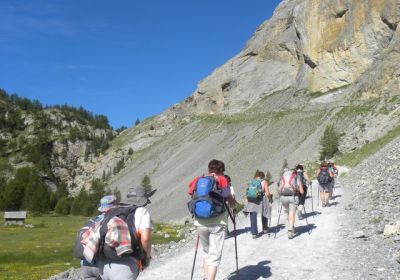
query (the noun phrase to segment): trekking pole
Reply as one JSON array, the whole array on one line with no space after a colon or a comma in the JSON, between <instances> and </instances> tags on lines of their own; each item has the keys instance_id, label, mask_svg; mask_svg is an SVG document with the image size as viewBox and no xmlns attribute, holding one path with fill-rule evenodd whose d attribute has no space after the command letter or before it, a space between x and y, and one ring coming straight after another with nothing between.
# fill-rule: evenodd
<instances>
[{"instance_id":1,"label":"trekking pole","mask_svg":"<svg viewBox=\"0 0 400 280\"><path fill-rule=\"evenodd\" d=\"M305 217L306 223L309 228L309 226L309 224L307 218L307 212L305 207L304 206ZM311 230L312 230L310 227L308 231L309 236L311 234Z\"/></svg>"},{"instance_id":2,"label":"trekking pole","mask_svg":"<svg viewBox=\"0 0 400 280\"><path fill-rule=\"evenodd\" d=\"M195 250L195 253L193 263L191 274L191 280L193 279L194 270L195 266L195 262L196 260L198 247L199 241L199 235L198 233L197 238Z\"/></svg>"},{"instance_id":3,"label":"trekking pole","mask_svg":"<svg viewBox=\"0 0 400 280\"><path fill-rule=\"evenodd\" d=\"M306 222L307 225L309 225L307 218L307 212L305 206L305 204L303 207L305 215L304 215Z\"/></svg>"},{"instance_id":4,"label":"trekking pole","mask_svg":"<svg viewBox=\"0 0 400 280\"><path fill-rule=\"evenodd\" d=\"M319 200L320 200L319 196L320 194L319 189L318 187L317 194L317 205L319 208Z\"/></svg>"},{"instance_id":5,"label":"trekking pole","mask_svg":"<svg viewBox=\"0 0 400 280\"><path fill-rule=\"evenodd\" d=\"M275 231L274 239L276 239L276 237L279 225L280 217L282 209L282 204L280 203L279 211L278 215L278 219L277 224Z\"/></svg>"},{"instance_id":6,"label":"trekking pole","mask_svg":"<svg viewBox=\"0 0 400 280\"><path fill-rule=\"evenodd\" d=\"M236 226L235 213L233 213L234 220L233 225L234 223L234 234L235 248L236 264L236 271L237 275L239 275L238 264L238 254L237 245L236 230Z\"/></svg>"},{"instance_id":7,"label":"trekking pole","mask_svg":"<svg viewBox=\"0 0 400 280\"><path fill-rule=\"evenodd\" d=\"M312 208L312 212L314 213L313 198L312 184L313 183L309 184L309 187L311 192L311 196Z\"/></svg>"},{"instance_id":8,"label":"trekking pole","mask_svg":"<svg viewBox=\"0 0 400 280\"><path fill-rule=\"evenodd\" d=\"M269 217L268 226L268 230L269 228L268 233L268 237L270 237L270 231L272 220L272 213L270 213ZM272 212L272 204L270 210Z\"/></svg>"},{"instance_id":9,"label":"trekking pole","mask_svg":"<svg viewBox=\"0 0 400 280\"><path fill-rule=\"evenodd\" d=\"M336 202L335 187L335 181L334 183L332 191L332 194L333 202L336 208Z\"/></svg>"},{"instance_id":10,"label":"trekking pole","mask_svg":"<svg viewBox=\"0 0 400 280\"><path fill-rule=\"evenodd\" d=\"M224 205L231 219L234 226L234 238L235 248L236 266L236 273L239 274L238 267L238 259L237 244L237 240L236 223L235 214L234 212L232 216L232 214L225 200Z\"/></svg>"}]
</instances>

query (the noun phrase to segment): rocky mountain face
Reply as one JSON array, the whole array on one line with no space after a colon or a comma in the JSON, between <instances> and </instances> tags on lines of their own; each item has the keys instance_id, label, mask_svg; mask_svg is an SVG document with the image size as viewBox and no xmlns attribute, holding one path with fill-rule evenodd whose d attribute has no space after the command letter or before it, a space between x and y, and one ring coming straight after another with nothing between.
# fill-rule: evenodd
<instances>
[{"instance_id":1,"label":"rocky mountain face","mask_svg":"<svg viewBox=\"0 0 400 280\"><path fill-rule=\"evenodd\" d=\"M0 161L2 168L1 177L10 178L14 170L24 166L35 166L53 190L61 182L66 183L72 191L89 186L93 178L96 160L100 154L109 147L109 141L117 135L108 124L107 118L103 116L94 116L82 108L76 108L65 106L43 107L38 101L34 101L14 95L9 95L1 89L0 94Z\"/></svg>"},{"instance_id":2,"label":"rocky mountain face","mask_svg":"<svg viewBox=\"0 0 400 280\"><path fill-rule=\"evenodd\" d=\"M96 176L101 176L102 170L111 168L115 161L124 158L125 168L110 180L111 186L120 189L123 195L131 185L139 184L144 174L148 174L154 187L158 189L151 207L156 219L181 221L187 217L185 203L188 199L186 192L187 184L193 176L204 174L209 159L216 158L224 161L240 196L244 193L243 187L256 169L269 170L276 179L285 159L292 165L299 161L308 162L317 160L320 148L319 140L325 127L332 124L342 135L339 150L344 153L354 150L384 135L399 125L400 113L400 72L397 66L400 62L400 3L395 0L309 0L287 0L280 3L272 17L260 25L241 52L201 81L192 95L163 113L125 131L113 141L112 147L99 162Z\"/></svg>"}]
</instances>

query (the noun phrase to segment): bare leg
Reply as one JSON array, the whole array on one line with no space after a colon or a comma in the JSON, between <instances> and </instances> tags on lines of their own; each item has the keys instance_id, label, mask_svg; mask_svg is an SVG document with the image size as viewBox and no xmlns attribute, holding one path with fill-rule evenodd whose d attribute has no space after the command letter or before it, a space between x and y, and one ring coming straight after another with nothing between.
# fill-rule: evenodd
<instances>
[{"instance_id":1,"label":"bare leg","mask_svg":"<svg viewBox=\"0 0 400 280\"><path fill-rule=\"evenodd\" d=\"M203 262L203 278L207 279L208 271L208 266L207 259L208 258L204 257Z\"/></svg>"},{"instance_id":2,"label":"bare leg","mask_svg":"<svg viewBox=\"0 0 400 280\"><path fill-rule=\"evenodd\" d=\"M293 230L293 229L295 222L295 216L296 210L289 212L288 219L289 224L289 228L287 229L292 230Z\"/></svg>"},{"instance_id":3,"label":"bare leg","mask_svg":"<svg viewBox=\"0 0 400 280\"><path fill-rule=\"evenodd\" d=\"M215 279L217 272L217 267L215 266L208 266L208 277L205 279L210 280L215 280Z\"/></svg>"}]
</instances>

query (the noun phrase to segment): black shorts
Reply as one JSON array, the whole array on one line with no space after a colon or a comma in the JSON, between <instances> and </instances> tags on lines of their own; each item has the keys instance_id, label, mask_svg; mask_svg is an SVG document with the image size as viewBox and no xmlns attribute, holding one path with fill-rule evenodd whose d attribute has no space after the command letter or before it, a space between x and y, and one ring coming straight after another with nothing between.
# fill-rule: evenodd
<instances>
[{"instance_id":1,"label":"black shorts","mask_svg":"<svg viewBox=\"0 0 400 280\"><path fill-rule=\"evenodd\" d=\"M307 194L307 189L309 189L305 186L303 186L304 192L304 194L299 194L299 205L304 205L305 203L306 198Z\"/></svg>"}]
</instances>

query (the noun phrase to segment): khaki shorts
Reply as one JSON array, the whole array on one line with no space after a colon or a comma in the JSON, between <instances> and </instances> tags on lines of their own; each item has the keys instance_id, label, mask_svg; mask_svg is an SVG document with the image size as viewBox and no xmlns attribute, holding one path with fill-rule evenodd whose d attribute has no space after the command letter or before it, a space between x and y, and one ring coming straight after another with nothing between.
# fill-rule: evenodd
<instances>
[{"instance_id":1,"label":"khaki shorts","mask_svg":"<svg viewBox=\"0 0 400 280\"><path fill-rule=\"evenodd\" d=\"M299 200L297 196L281 196L280 199L282 204L285 209L286 212L291 212L296 211L297 207L299 203Z\"/></svg>"},{"instance_id":2,"label":"khaki shorts","mask_svg":"<svg viewBox=\"0 0 400 280\"><path fill-rule=\"evenodd\" d=\"M203 250L207 255L207 261L208 265L213 266L219 266L221 259L225 236L225 232L226 226L224 225L215 225L213 226L199 226L197 227L200 240Z\"/></svg>"}]
</instances>

